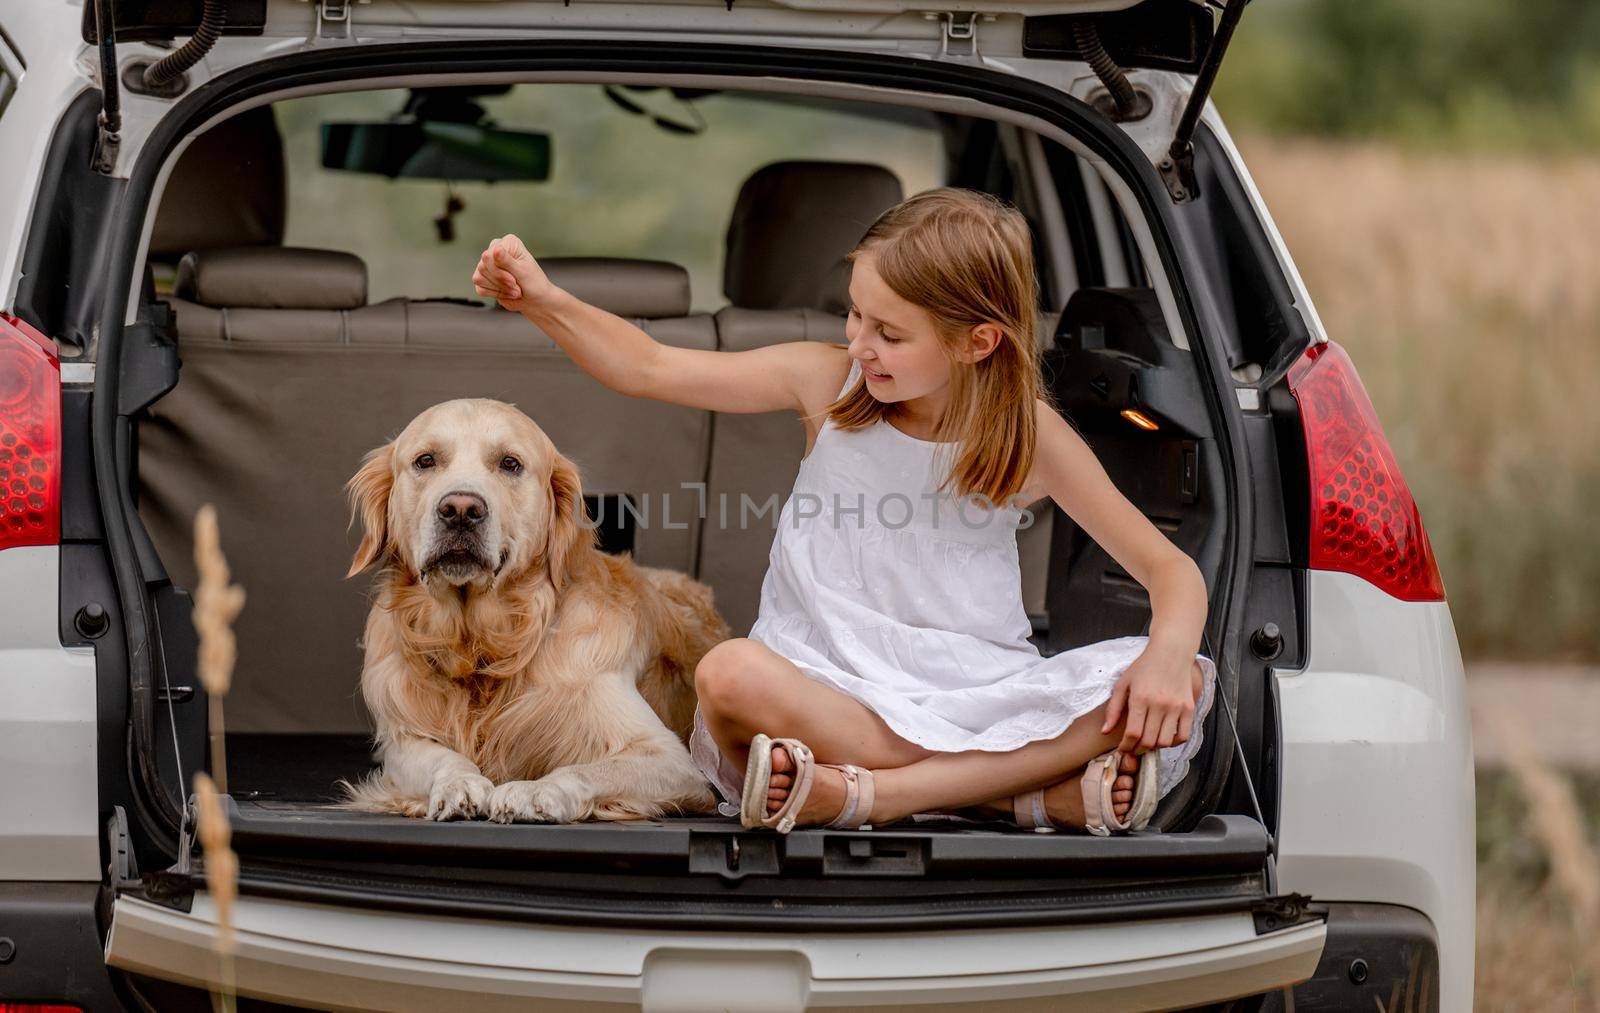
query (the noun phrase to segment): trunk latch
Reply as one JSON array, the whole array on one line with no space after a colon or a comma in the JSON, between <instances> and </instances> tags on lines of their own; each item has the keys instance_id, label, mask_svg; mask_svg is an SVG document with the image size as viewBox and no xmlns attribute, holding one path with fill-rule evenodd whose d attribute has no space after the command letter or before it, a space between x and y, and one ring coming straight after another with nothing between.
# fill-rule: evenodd
<instances>
[{"instance_id":1,"label":"trunk latch","mask_svg":"<svg viewBox=\"0 0 1600 1013\"><path fill-rule=\"evenodd\" d=\"M347 40L352 36L351 9L359 0L314 0L317 10L317 37L322 39Z\"/></svg>"},{"instance_id":2,"label":"trunk latch","mask_svg":"<svg viewBox=\"0 0 1600 1013\"><path fill-rule=\"evenodd\" d=\"M716 875L731 882L750 876L771 876L779 874L781 867L776 834L696 834L691 835L689 851L689 871L695 874Z\"/></svg>"},{"instance_id":3,"label":"trunk latch","mask_svg":"<svg viewBox=\"0 0 1600 1013\"><path fill-rule=\"evenodd\" d=\"M941 22L941 57L974 58L978 57L977 26L980 20L989 21L995 20L993 15L983 15L970 11L952 12L924 12L924 18Z\"/></svg>"}]
</instances>

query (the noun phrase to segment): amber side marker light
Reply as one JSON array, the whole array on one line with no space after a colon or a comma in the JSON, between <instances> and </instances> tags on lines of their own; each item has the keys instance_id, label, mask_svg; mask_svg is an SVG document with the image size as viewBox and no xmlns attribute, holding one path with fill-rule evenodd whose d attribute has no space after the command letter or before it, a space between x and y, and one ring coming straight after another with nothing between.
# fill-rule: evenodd
<instances>
[{"instance_id":1,"label":"amber side marker light","mask_svg":"<svg viewBox=\"0 0 1600 1013\"><path fill-rule=\"evenodd\" d=\"M1121 416L1142 430L1155 431L1159 429L1159 425L1151 418L1138 410L1129 408L1121 411Z\"/></svg>"}]
</instances>

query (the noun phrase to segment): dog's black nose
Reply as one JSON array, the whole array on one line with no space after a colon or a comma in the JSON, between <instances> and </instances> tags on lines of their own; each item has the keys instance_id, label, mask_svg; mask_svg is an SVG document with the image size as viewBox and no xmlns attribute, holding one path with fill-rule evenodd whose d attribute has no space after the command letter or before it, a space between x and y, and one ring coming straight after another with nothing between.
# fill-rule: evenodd
<instances>
[{"instance_id":1,"label":"dog's black nose","mask_svg":"<svg viewBox=\"0 0 1600 1013\"><path fill-rule=\"evenodd\" d=\"M475 494L459 492L453 492L443 497L437 508L438 517L446 526L454 528L469 528L474 527L483 521L487 515L487 506L483 498Z\"/></svg>"}]
</instances>

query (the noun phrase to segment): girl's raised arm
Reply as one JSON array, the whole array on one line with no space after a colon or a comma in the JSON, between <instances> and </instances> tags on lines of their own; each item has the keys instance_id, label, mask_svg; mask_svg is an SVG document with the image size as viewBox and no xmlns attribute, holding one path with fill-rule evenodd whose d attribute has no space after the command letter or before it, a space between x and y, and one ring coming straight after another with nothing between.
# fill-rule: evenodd
<instances>
[{"instance_id":1,"label":"girl's raised arm","mask_svg":"<svg viewBox=\"0 0 1600 1013\"><path fill-rule=\"evenodd\" d=\"M481 257L472 279L478 294L495 298L503 307L520 313L550 336L582 369L609 388L625 394L711 411L749 413L783 410L805 411L804 405L816 396L806 391L820 373L830 378L840 360L838 347L816 342L792 342L739 352L723 352L662 345L630 322L582 301L554 285L515 234L494 240Z\"/></svg>"},{"instance_id":2,"label":"girl's raised arm","mask_svg":"<svg viewBox=\"0 0 1600 1013\"><path fill-rule=\"evenodd\" d=\"M1125 732L1118 748L1126 752L1140 752L1187 742L1202 685L1194 657L1200 645L1208 610L1206 582L1197 565L1116 488L1093 451L1073 427L1042 402L1037 407L1039 426L1035 470L1039 486L1096 542L1148 591L1152 612L1149 643L1143 655L1124 674L1113 691L1101 732L1108 733L1125 718Z\"/></svg>"}]
</instances>

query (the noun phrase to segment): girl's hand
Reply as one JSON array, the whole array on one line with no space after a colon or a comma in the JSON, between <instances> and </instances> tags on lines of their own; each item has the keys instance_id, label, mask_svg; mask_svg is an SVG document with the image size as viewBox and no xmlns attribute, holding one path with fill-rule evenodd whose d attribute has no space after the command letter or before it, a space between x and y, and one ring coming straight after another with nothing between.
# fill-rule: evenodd
<instances>
[{"instance_id":1,"label":"girl's hand","mask_svg":"<svg viewBox=\"0 0 1600 1013\"><path fill-rule=\"evenodd\" d=\"M472 278L477 295L495 298L503 308L517 312L535 308L551 300L560 290L554 286L517 236L509 234L492 241L481 257Z\"/></svg>"},{"instance_id":2,"label":"girl's hand","mask_svg":"<svg viewBox=\"0 0 1600 1013\"><path fill-rule=\"evenodd\" d=\"M1182 744L1189 739L1197 701L1203 689L1203 677L1191 652L1173 654L1148 647L1123 674L1114 688L1108 704L1101 734L1110 734L1125 715L1126 725L1118 750L1125 753L1141 754L1152 749Z\"/></svg>"}]
</instances>

